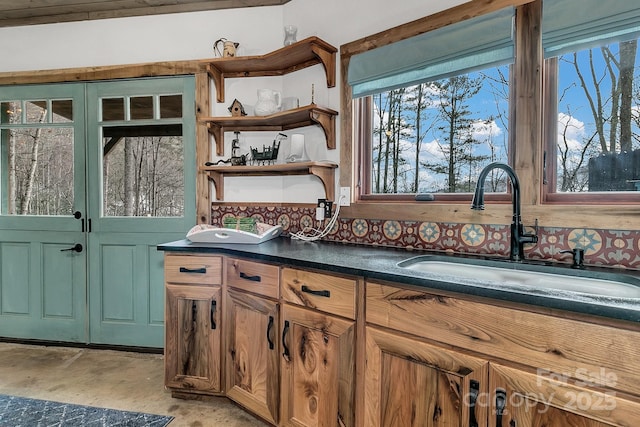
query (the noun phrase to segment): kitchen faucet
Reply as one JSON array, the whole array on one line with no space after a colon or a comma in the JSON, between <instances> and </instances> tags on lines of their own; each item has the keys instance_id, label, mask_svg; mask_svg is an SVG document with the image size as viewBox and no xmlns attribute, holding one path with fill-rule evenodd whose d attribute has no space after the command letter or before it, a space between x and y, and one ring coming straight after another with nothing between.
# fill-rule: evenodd
<instances>
[{"instance_id":1,"label":"kitchen faucet","mask_svg":"<svg viewBox=\"0 0 640 427\"><path fill-rule=\"evenodd\" d=\"M510 260L518 262L524 260L524 243L537 243L538 239L537 235L525 233L521 218L520 186L518 177L515 172L509 165L499 162L493 162L486 166L479 174L471 206L472 210L484 210L484 186L486 178L489 172L494 169L501 169L506 172L511 183L511 193L513 209L513 217L511 225L510 250Z\"/></svg>"}]
</instances>

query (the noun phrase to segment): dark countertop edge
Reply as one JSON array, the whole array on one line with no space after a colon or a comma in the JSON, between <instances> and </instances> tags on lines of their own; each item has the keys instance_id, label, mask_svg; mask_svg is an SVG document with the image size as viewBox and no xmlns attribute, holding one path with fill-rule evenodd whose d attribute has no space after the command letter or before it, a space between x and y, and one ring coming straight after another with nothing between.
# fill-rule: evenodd
<instances>
[{"instance_id":1,"label":"dark countertop edge","mask_svg":"<svg viewBox=\"0 0 640 427\"><path fill-rule=\"evenodd\" d=\"M282 237L259 245L235 244L214 244L192 243L188 239L156 245L158 250L163 251L190 253L216 253L239 256L263 261L350 275L415 286L423 288L522 304L535 307L540 307L591 315L632 322L640 322L640 303L630 303L622 299L610 298L602 298L600 302L589 299L574 298L570 295L561 296L530 292L511 288L494 288L478 284L460 283L438 280L427 273L409 273L396 266L397 262L417 255L432 254L428 251L416 251L400 248L375 247L334 242L314 242L314 251L318 249L330 250L336 248L354 252L353 258L365 253L369 254L377 253L389 259L385 261L380 261L376 264L388 264L383 268L370 269L342 264L350 259L342 258L339 263L327 262L309 259L302 253L290 254L278 253L281 245L277 242L287 238ZM320 257L317 251L315 258ZM305 244L303 241L295 244Z\"/></svg>"}]
</instances>

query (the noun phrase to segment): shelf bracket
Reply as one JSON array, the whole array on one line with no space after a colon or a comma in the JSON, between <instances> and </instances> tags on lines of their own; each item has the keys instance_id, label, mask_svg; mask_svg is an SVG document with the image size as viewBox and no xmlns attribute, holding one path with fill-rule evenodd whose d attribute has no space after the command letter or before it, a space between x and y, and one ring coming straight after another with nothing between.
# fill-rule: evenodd
<instances>
[{"instance_id":1,"label":"shelf bracket","mask_svg":"<svg viewBox=\"0 0 640 427\"><path fill-rule=\"evenodd\" d=\"M209 134L213 135L216 147L216 155L220 156L224 156L224 134L223 127L211 122L207 122L207 127Z\"/></svg>"},{"instance_id":2,"label":"shelf bracket","mask_svg":"<svg viewBox=\"0 0 640 427\"><path fill-rule=\"evenodd\" d=\"M336 52L328 52L327 50L320 47L318 45L312 44L311 48L313 52L322 64L325 69L326 74L327 86L330 87L335 87L336 83Z\"/></svg>"},{"instance_id":3,"label":"shelf bracket","mask_svg":"<svg viewBox=\"0 0 640 427\"><path fill-rule=\"evenodd\" d=\"M207 64L207 72L213 81L216 89L216 98L218 103L224 102L225 98L224 76L222 72L211 64Z\"/></svg>"},{"instance_id":4,"label":"shelf bracket","mask_svg":"<svg viewBox=\"0 0 640 427\"><path fill-rule=\"evenodd\" d=\"M335 175L333 169L327 169L326 167L322 167L311 165L309 168L309 173L314 175L318 177L321 181L324 187L325 192L327 200L335 201Z\"/></svg>"},{"instance_id":5,"label":"shelf bracket","mask_svg":"<svg viewBox=\"0 0 640 427\"><path fill-rule=\"evenodd\" d=\"M215 189L215 194L216 200L223 200L224 194L224 174L220 172L214 171L209 171L205 173L207 173L210 180L214 181Z\"/></svg>"},{"instance_id":6,"label":"shelf bracket","mask_svg":"<svg viewBox=\"0 0 640 427\"><path fill-rule=\"evenodd\" d=\"M335 134L335 115L326 113L326 112L319 110L310 110L310 116L311 120L319 125L323 130L325 135L327 147L329 149L336 149Z\"/></svg>"}]
</instances>

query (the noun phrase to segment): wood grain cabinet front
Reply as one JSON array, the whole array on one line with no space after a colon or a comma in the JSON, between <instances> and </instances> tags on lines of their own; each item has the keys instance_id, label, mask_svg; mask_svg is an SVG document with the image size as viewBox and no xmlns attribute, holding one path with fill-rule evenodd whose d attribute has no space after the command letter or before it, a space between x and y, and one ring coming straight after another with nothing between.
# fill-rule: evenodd
<instances>
[{"instance_id":1,"label":"wood grain cabinet front","mask_svg":"<svg viewBox=\"0 0 640 427\"><path fill-rule=\"evenodd\" d=\"M221 291L220 286L207 287L203 286L173 285L166 285L165 330L165 386L171 390L175 397L181 396L180 392L203 394L217 394L222 392L221 383L221 317L220 313Z\"/></svg>"},{"instance_id":2,"label":"wood grain cabinet front","mask_svg":"<svg viewBox=\"0 0 640 427\"><path fill-rule=\"evenodd\" d=\"M222 257L214 255L197 255L166 253L164 258L165 290L165 385L175 397L185 397L191 394L222 394L221 368L222 292Z\"/></svg>"},{"instance_id":3,"label":"wood grain cabinet front","mask_svg":"<svg viewBox=\"0 0 640 427\"><path fill-rule=\"evenodd\" d=\"M389 332L373 327L366 327L366 354L367 366L365 372L365 416L363 425L369 427L442 427L446 426L465 427L487 427L487 406L481 404L480 399L487 396L488 384L488 361L450 350L397 333Z\"/></svg>"},{"instance_id":4,"label":"wood grain cabinet front","mask_svg":"<svg viewBox=\"0 0 640 427\"><path fill-rule=\"evenodd\" d=\"M524 427L565 427L569 426L592 427L629 427L638 425L640 421L640 401L627 398L615 390L615 373L606 371L590 372L584 369L577 380L570 375L554 372L546 369L524 370L492 362L490 369L490 392L487 402L490 406L489 427L507 427L511 426Z\"/></svg>"},{"instance_id":5,"label":"wood grain cabinet front","mask_svg":"<svg viewBox=\"0 0 640 427\"><path fill-rule=\"evenodd\" d=\"M227 289L225 309L226 315L225 329L226 333L226 392L228 397L272 424L277 424L279 420L279 391L280 387L279 368L279 305L277 301L233 289Z\"/></svg>"},{"instance_id":6,"label":"wood grain cabinet front","mask_svg":"<svg viewBox=\"0 0 640 427\"><path fill-rule=\"evenodd\" d=\"M279 298L279 276L280 268L277 266L244 259L232 258L226 258L226 283L230 287L246 291L275 299Z\"/></svg>"},{"instance_id":7,"label":"wood grain cabinet front","mask_svg":"<svg viewBox=\"0 0 640 427\"><path fill-rule=\"evenodd\" d=\"M450 390L432 387L432 395L418 398L442 402L453 401L451 391L457 389L472 397L470 382L457 383L456 377L479 381L481 389L475 404L477 425L493 427L564 427L569 426L592 427L628 427L640 425L640 354L637 350L640 334L638 325L633 322L619 322L606 324L595 316L578 320L564 313L552 314L534 312L533 307L507 306L407 287L368 282L366 286L367 356L366 385L367 426L400 426L385 414L378 425L373 422L379 414L406 413L406 407L389 399L387 380L410 384L417 381L428 382L445 372L454 387ZM409 425L442 426L472 426L469 412L442 411L442 422ZM466 354L488 361L488 378L484 380L474 374L479 368ZM427 342L433 343L439 351L432 350ZM411 391L408 396L417 396L419 392Z\"/></svg>"},{"instance_id":8,"label":"wood grain cabinet front","mask_svg":"<svg viewBox=\"0 0 640 427\"><path fill-rule=\"evenodd\" d=\"M281 290L283 300L290 303L322 311L351 319L356 319L356 279L291 268L282 268L282 283Z\"/></svg>"},{"instance_id":9,"label":"wood grain cabinet front","mask_svg":"<svg viewBox=\"0 0 640 427\"><path fill-rule=\"evenodd\" d=\"M281 310L281 384L281 426L304 427L341 426L352 427L356 425L355 410L356 377L355 372L357 292L358 279L333 275L287 267L281 270L281 293L283 302Z\"/></svg>"},{"instance_id":10,"label":"wood grain cabinet front","mask_svg":"<svg viewBox=\"0 0 640 427\"><path fill-rule=\"evenodd\" d=\"M281 426L302 427L344 426L351 427L355 425L354 403L355 387L355 365L354 361L355 341L355 322L327 314L284 303L282 308L281 391Z\"/></svg>"},{"instance_id":11,"label":"wood grain cabinet front","mask_svg":"<svg viewBox=\"0 0 640 427\"><path fill-rule=\"evenodd\" d=\"M204 285L210 286L222 284L222 256L190 255L182 255L167 253L164 258L164 266L165 282L173 284Z\"/></svg>"}]
</instances>

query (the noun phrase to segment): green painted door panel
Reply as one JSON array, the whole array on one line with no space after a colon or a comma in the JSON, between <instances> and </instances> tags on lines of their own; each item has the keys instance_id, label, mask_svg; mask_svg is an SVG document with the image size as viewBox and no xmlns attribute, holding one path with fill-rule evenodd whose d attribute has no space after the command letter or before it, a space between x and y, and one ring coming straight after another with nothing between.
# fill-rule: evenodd
<instances>
[{"instance_id":1,"label":"green painted door panel","mask_svg":"<svg viewBox=\"0 0 640 427\"><path fill-rule=\"evenodd\" d=\"M195 88L193 78L170 78L93 84L88 89L88 141L88 176L89 188L94 190L88 193L89 215L92 221L92 231L88 234L89 250L89 282L90 342L95 343L159 348L164 346L164 299L163 256L155 247L160 243L182 238L195 223ZM176 193L184 195L175 203L182 206L174 211L161 206L155 211L145 211L147 200L140 196L128 214L111 201L112 177L106 172L118 162L112 158L119 148L125 150L128 143L139 165L145 162L144 147L157 142L158 159L146 164L149 168L163 160L163 156L173 155L182 160L174 168L182 171L181 176L174 178L183 183ZM135 102L143 102L150 96L156 96L155 105L161 105L165 96L170 97L181 93L181 118L169 113L168 119L157 113L134 119ZM106 121L104 109L113 103L120 105L121 99L125 107L122 117L114 114ZM164 133L175 136L177 140L166 140L156 135ZM144 179L139 167L134 186ZM181 128L181 136L174 135L177 127ZM115 135L126 135L120 141ZM155 135L150 139L139 135ZM177 152L176 144L183 144ZM163 190L155 188L158 194Z\"/></svg>"},{"instance_id":2,"label":"green painted door panel","mask_svg":"<svg viewBox=\"0 0 640 427\"><path fill-rule=\"evenodd\" d=\"M4 337L76 342L86 342L87 333L86 296L86 241L81 221L73 216L74 211L85 212L85 169L84 84L57 84L3 87L0 91L0 227L0 336ZM35 184L29 194L25 191L29 182L29 168L33 168ZM62 174L56 174L51 162L58 162L64 165ZM83 245L83 252L65 250L77 244ZM57 182L46 188L44 182Z\"/></svg>"},{"instance_id":3,"label":"green painted door panel","mask_svg":"<svg viewBox=\"0 0 640 427\"><path fill-rule=\"evenodd\" d=\"M73 239L73 234L83 237L81 233L40 232L36 241L30 232L9 231L3 233L3 239L0 244L0 336L9 337L85 343L86 331L86 274L84 252L66 251L79 241Z\"/></svg>"}]
</instances>

